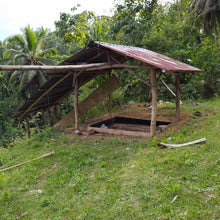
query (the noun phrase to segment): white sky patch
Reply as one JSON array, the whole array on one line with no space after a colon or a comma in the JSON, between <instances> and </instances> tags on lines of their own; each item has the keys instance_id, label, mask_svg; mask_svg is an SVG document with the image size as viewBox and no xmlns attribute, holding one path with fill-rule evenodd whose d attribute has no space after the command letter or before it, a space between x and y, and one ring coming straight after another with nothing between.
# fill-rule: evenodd
<instances>
[{"instance_id":1,"label":"white sky patch","mask_svg":"<svg viewBox=\"0 0 220 220\"><path fill-rule=\"evenodd\" d=\"M113 9L113 4L114 0L52 0L40 0L36 1L28 0L1 0L0 11L0 40L3 41L7 37L21 33L20 30L28 25L35 29L39 27L49 28L52 32L55 29L54 22L55 21L59 20L59 16L61 12L71 13L70 9L78 4L82 5L77 12L80 12L84 10L88 10L93 11L98 15L111 15L110 10Z\"/></svg>"}]
</instances>

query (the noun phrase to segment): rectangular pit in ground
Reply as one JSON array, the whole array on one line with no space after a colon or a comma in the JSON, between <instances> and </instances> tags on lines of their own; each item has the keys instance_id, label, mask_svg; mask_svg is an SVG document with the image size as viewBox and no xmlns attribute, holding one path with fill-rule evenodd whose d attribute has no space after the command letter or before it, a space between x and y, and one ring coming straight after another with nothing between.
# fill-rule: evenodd
<instances>
[{"instance_id":1,"label":"rectangular pit in ground","mask_svg":"<svg viewBox=\"0 0 220 220\"><path fill-rule=\"evenodd\" d=\"M141 137L150 137L150 126L151 120L133 118L127 117L123 117L115 116L115 117L95 123L89 125L88 130L92 130L92 129L98 132L103 133L115 135L123 135ZM157 130L162 130L168 126L171 122L163 121L158 121L156 122Z\"/></svg>"}]
</instances>

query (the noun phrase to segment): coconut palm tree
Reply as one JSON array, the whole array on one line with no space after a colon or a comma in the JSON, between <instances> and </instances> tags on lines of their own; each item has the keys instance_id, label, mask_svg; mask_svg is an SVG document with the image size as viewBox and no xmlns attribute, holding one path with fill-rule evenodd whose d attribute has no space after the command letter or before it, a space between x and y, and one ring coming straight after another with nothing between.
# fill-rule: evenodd
<instances>
[{"instance_id":1,"label":"coconut palm tree","mask_svg":"<svg viewBox=\"0 0 220 220\"><path fill-rule=\"evenodd\" d=\"M37 31L33 31L33 29L28 26L22 30L24 34L20 35L16 35L5 40L5 50L3 56L9 60L9 64L22 65L42 65L49 64L51 65L56 63L52 60L47 57L56 53L56 48L49 48L45 49L45 38L47 34L47 30L41 28ZM10 75L9 82L13 82L14 84L18 86L20 91L29 89L29 92L33 92L35 89L40 87L46 80L45 73L40 70L38 71L13 71Z\"/></svg>"},{"instance_id":2,"label":"coconut palm tree","mask_svg":"<svg viewBox=\"0 0 220 220\"><path fill-rule=\"evenodd\" d=\"M194 18L195 23L199 25L201 27L202 25L205 32L210 34L211 33L214 31L216 43L217 48L218 46L218 29L220 26L220 0L191 0L190 3L192 14Z\"/></svg>"}]
</instances>

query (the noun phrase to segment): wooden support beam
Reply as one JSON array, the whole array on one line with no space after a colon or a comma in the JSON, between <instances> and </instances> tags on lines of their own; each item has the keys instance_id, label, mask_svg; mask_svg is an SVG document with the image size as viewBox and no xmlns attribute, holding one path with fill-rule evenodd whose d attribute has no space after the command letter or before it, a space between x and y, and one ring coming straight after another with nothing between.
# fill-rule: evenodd
<instances>
[{"instance_id":1,"label":"wooden support beam","mask_svg":"<svg viewBox=\"0 0 220 220\"><path fill-rule=\"evenodd\" d=\"M54 88L53 90L58 91L67 90L68 89L72 89L73 88L72 85L71 86L59 87ZM38 91L43 92L48 90L48 88L39 88ZM64 76L64 75L63 74L63 76Z\"/></svg>"},{"instance_id":2,"label":"wooden support beam","mask_svg":"<svg viewBox=\"0 0 220 220\"><path fill-rule=\"evenodd\" d=\"M148 86L151 86L149 82L148 82L142 78L137 74L130 69L129 70L129 66L124 68L126 69L126 70L138 78L145 84ZM113 57L111 57L115 62L119 64L120 62ZM141 65L139 65L141 69L142 66L142 68L144 67ZM146 68L149 68L149 66L144 66Z\"/></svg>"},{"instance_id":3,"label":"wooden support beam","mask_svg":"<svg viewBox=\"0 0 220 220\"><path fill-rule=\"evenodd\" d=\"M151 84L142 78L137 74L133 71L127 68L125 69L128 71L139 79L141 80L139 81L141 81L148 86L152 87L151 86Z\"/></svg>"},{"instance_id":4,"label":"wooden support beam","mask_svg":"<svg viewBox=\"0 0 220 220\"><path fill-rule=\"evenodd\" d=\"M55 70L53 71L59 70L57 71L64 70L73 70L78 71L84 69L84 71L94 71L98 70L111 69L116 68L114 69L121 68L148 68L148 66L142 65L131 65L123 64L105 63L93 63L91 64L73 65L67 65L49 66L31 65L0 65L0 70L3 71L12 71L19 70L17 71L34 70Z\"/></svg>"},{"instance_id":5,"label":"wooden support beam","mask_svg":"<svg viewBox=\"0 0 220 220\"><path fill-rule=\"evenodd\" d=\"M37 103L46 95L54 88L65 79L71 75L72 75L72 72L69 72L69 73L65 75L65 76L55 83L46 91L34 102L29 106L26 110L18 119L20 120L31 110L33 106Z\"/></svg>"},{"instance_id":6,"label":"wooden support beam","mask_svg":"<svg viewBox=\"0 0 220 220\"><path fill-rule=\"evenodd\" d=\"M150 134L151 137L155 135L156 131L156 123L157 107L157 93L156 76L156 71L154 69L150 69L151 82L151 86L152 102L152 106L151 117Z\"/></svg>"},{"instance_id":7,"label":"wooden support beam","mask_svg":"<svg viewBox=\"0 0 220 220\"><path fill-rule=\"evenodd\" d=\"M115 75L113 75L97 89L78 105L78 111L79 117L80 117L90 110L92 108L109 96L109 94L121 86L120 82L119 81ZM62 119L56 124L53 126L56 127L64 128L74 123L74 110L72 110Z\"/></svg>"},{"instance_id":8,"label":"wooden support beam","mask_svg":"<svg viewBox=\"0 0 220 220\"><path fill-rule=\"evenodd\" d=\"M112 118L112 93L110 93L108 98L109 100L109 117ZM108 62L111 62L111 57L109 52L108 50L107 55ZM110 69L108 74L110 79L111 75L111 70Z\"/></svg>"},{"instance_id":9,"label":"wooden support beam","mask_svg":"<svg viewBox=\"0 0 220 220\"><path fill-rule=\"evenodd\" d=\"M38 123L38 121L36 117L32 117L36 127L37 133L40 133L40 127Z\"/></svg>"},{"instance_id":10,"label":"wooden support beam","mask_svg":"<svg viewBox=\"0 0 220 220\"><path fill-rule=\"evenodd\" d=\"M27 70L79 70L87 68L101 67L105 68L109 66L109 63L91 63L93 64L89 64L73 65L59 65L55 66L47 65L48 66L44 65L0 65L0 70L18 70L22 71Z\"/></svg>"},{"instance_id":11,"label":"wooden support beam","mask_svg":"<svg viewBox=\"0 0 220 220\"><path fill-rule=\"evenodd\" d=\"M28 117L24 118L26 119L26 123L27 127L28 138L30 138L30 126Z\"/></svg>"},{"instance_id":12,"label":"wooden support beam","mask_svg":"<svg viewBox=\"0 0 220 220\"><path fill-rule=\"evenodd\" d=\"M156 80L157 82L159 80L163 73L162 70Z\"/></svg>"},{"instance_id":13,"label":"wooden support beam","mask_svg":"<svg viewBox=\"0 0 220 220\"><path fill-rule=\"evenodd\" d=\"M169 87L164 81L162 78L161 81L164 85L170 92L175 98L176 96L176 95Z\"/></svg>"},{"instance_id":14,"label":"wooden support beam","mask_svg":"<svg viewBox=\"0 0 220 220\"><path fill-rule=\"evenodd\" d=\"M176 116L176 121L179 121L180 119L180 78L178 72L175 76L175 80L176 96L176 113L175 118Z\"/></svg>"},{"instance_id":15,"label":"wooden support beam","mask_svg":"<svg viewBox=\"0 0 220 220\"><path fill-rule=\"evenodd\" d=\"M54 113L57 123L59 121L60 117L59 116L58 105L54 105L53 109L54 107Z\"/></svg>"},{"instance_id":16,"label":"wooden support beam","mask_svg":"<svg viewBox=\"0 0 220 220\"><path fill-rule=\"evenodd\" d=\"M89 63L100 56L104 53L106 52L104 51L102 51L95 56L91 58L87 61Z\"/></svg>"},{"instance_id":17,"label":"wooden support beam","mask_svg":"<svg viewBox=\"0 0 220 220\"><path fill-rule=\"evenodd\" d=\"M164 80L161 79L162 82L165 86L171 93L175 98L176 96L176 95L169 87L164 81ZM183 103L180 99L180 103L182 106Z\"/></svg>"},{"instance_id":18,"label":"wooden support beam","mask_svg":"<svg viewBox=\"0 0 220 220\"><path fill-rule=\"evenodd\" d=\"M109 115L111 119L112 117L112 93L110 93L108 99L109 97ZM111 72L109 72L109 79L111 76Z\"/></svg>"},{"instance_id":19,"label":"wooden support beam","mask_svg":"<svg viewBox=\"0 0 220 220\"><path fill-rule=\"evenodd\" d=\"M79 130L79 121L78 106L78 79L79 78L75 77L74 82L74 104L75 120L75 132L78 132Z\"/></svg>"}]
</instances>

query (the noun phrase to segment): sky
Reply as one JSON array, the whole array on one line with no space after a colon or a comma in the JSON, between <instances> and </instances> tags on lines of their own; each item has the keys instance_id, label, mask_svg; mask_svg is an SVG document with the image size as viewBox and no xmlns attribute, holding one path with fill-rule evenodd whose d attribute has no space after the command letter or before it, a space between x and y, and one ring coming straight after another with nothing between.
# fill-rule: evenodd
<instances>
[{"instance_id":1,"label":"sky","mask_svg":"<svg viewBox=\"0 0 220 220\"><path fill-rule=\"evenodd\" d=\"M31 0L1 0L0 15L0 41L4 41L7 37L22 33L20 30L28 25L35 29L39 27L49 28L51 31L55 30L54 21L58 21L60 13L63 12L70 13L71 11L70 9L78 4L81 5L79 12L86 10L94 11L98 15L103 15L101 14L109 15L111 14L110 10L113 8L113 4L114 0L39 0L35 1Z\"/></svg>"}]
</instances>

